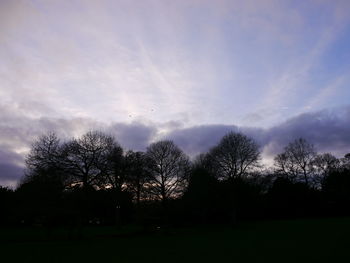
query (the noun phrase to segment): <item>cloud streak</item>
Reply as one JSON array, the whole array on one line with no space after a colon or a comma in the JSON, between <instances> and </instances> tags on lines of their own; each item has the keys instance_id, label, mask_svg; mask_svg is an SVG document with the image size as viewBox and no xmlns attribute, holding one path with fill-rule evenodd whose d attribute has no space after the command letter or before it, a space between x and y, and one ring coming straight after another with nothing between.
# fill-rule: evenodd
<instances>
[{"instance_id":1,"label":"cloud streak","mask_svg":"<svg viewBox=\"0 0 350 263\"><path fill-rule=\"evenodd\" d=\"M106 122L130 122L142 119L155 122L187 121L187 127L215 123L247 125L244 117L262 110L274 112L255 123L250 119L252 124L267 127L281 122L286 115L290 117L300 113L300 109L311 104L314 94L339 78L339 72L330 72L321 86L317 81L318 69L326 66L323 56L329 52L328 48L337 43L340 34L350 25L345 11L348 6L347 1L306 1L301 5L273 0L265 1L204 1L76 1L72 2L56 1L5 1L1 2L0 58L1 96L3 101L27 107L27 113L35 117L68 118L72 117L91 118ZM325 100L319 108L334 106L340 95L335 94L331 100ZM338 90L344 92L349 79ZM41 105L42 109L30 109L34 104ZM288 107L289 111L280 112L281 107ZM349 68L342 68L342 74L346 74ZM44 107L51 108L48 112Z\"/></svg>"},{"instance_id":2,"label":"cloud streak","mask_svg":"<svg viewBox=\"0 0 350 263\"><path fill-rule=\"evenodd\" d=\"M172 139L191 155L206 151L230 130L241 131L255 138L261 145L266 159L281 150L286 141L297 136L305 136L321 149L343 154L348 146L347 133L348 115L340 110L332 111L320 111L324 109L349 105L350 40L349 1L341 0L304 1L300 4L293 1L261 0L202 0L154 0L48 1L2 0L0 4L0 141L2 173L2 178L17 178L30 144L41 133L54 130L64 139L80 135L88 130L99 129L114 134L125 148L143 150L152 141L164 138Z\"/></svg>"}]
</instances>

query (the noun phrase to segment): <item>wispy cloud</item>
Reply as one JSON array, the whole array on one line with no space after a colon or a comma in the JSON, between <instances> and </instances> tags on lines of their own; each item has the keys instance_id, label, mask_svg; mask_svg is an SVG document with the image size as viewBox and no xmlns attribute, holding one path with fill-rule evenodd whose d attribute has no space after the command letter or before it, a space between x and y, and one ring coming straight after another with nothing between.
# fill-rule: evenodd
<instances>
[{"instance_id":1,"label":"wispy cloud","mask_svg":"<svg viewBox=\"0 0 350 263\"><path fill-rule=\"evenodd\" d=\"M48 105L53 109L50 113L56 117L78 116L99 119L106 121L132 121L143 119L160 122L174 120L182 120L185 114L189 125L212 123L233 123L239 121L243 116L272 105L276 108L290 104L295 93L301 92L310 82L309 71L320 63L320 58L325 51L336 39L341 27L347 25L346 16L341 12L342 2L327 2L314 4L316 9L332 7L329 15L322 21L314 25L306 18L311 2L298 6L288 2L270 1L218 1L214 4L210 1L76 1L72 2L52 1L2 1L2 21L0 39L4 47L0 53L1 61L0 72L2 84L1 95L8 103L28 104L28 103ZM261 124L269 125L284 118L279 113L272 122L268 117ZM34 116L49 116L47 111L30 113ZM289 105L292 115L295 105ZM310 38L319 39L315 44Z\"/></svg>"},{"instance_id":2,"label":"wispy cloud","mask_svg":"<svg viewBox=\"0 0 350 263\"><path fill-rule=\"evenodd\" d=\"M325 103L327 100L332 99L332 97L338 95L336 94L341 94L340 88L346 83L347 77L349 75L345 74L347 75L341 75L339 76L334 80L326 86L321 88L320 90L316 95L307 102L307 104L303 110L305 111L317 109L321 108Z\"/></svg>"},{"instance_id":3,"label":"wispy cloud","mask_svg":"<svg viewBox=\"0 0 350 263\"><path fill-rule=\"evenodd\" d=\"M339 105L348 105L346 98L350 96L347 57L350 52L349 0L302 1L254 0L240 1L232 0L164 0L104 0L48 1L2 0L0 4L0 133L0 148L21 156L35 136L50 129L58 130L63 137L78 135L87 130L95 128L111 130L124 141L126 147L141 149L150 141L171 136L182 142L187 142L185 134L200 144L183 144L191 154L210 146L225 131L239 127L258 127L243 130L255 134L265 134L262 130L280 126L288 118ZM191 133L199 135L196 140ZM276 148L271 143L269 149Z\"/></svg>"}]
</instances>

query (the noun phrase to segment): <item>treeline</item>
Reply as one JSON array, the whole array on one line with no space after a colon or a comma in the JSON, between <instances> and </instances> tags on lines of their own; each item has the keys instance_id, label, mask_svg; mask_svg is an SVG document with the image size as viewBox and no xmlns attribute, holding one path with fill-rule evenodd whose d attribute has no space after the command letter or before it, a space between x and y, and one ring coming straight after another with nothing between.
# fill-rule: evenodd
<instances>
[{"instance_id":1,"label":"treeline","mask_svg":"<svg viewBox=\"0 0 350 263\"><path fill-rule=\"evenodd\" d=\"M34 142L26 159L26 172L16 190L0 187L1 216L0 223L16 225L77 226L89 224L99 225L136 223L144 226L207 223L234 223L241 220L251 220L324 216L350 216L350 153L340 160L329 153L317 154L313 145L301 138L291 142L275 157L273 168L264 168L260 161L261 155L258 144L252 139L240 133L231 132L224 136L219 143L207 152L196 157L193 161L176 145L171 141L165 140L152 143L145 152L124 151L114 137L101 132L91 131L80 137L63 142L53 133L43 135Z\"/></svg>"}]
</instances>

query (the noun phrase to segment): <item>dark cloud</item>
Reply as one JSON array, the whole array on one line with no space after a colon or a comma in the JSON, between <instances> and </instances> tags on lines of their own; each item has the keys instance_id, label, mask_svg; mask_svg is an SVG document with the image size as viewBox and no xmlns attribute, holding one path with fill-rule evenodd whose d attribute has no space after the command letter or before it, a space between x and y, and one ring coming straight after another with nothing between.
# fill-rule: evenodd
<instances>
[{"instance_id":1,"label":"dark cloud","mask_svg":"<svg viewBox=\"0 0 350 263\"><path fill-rule=\"evenodd\" d=\"M169 139L173 140L176 144L188 154L192 156L196 155L202 152L206 152L210 148L216 144L224 135L230 131L236 131L239 129L235 126L227 125L202 125L189 128L175 130L166 135L164 139Z\"/></svg>"},{"instance_id":2,"label":"dark cloud","mask_svg":"<svg viewBox=\"0 0 350 263\"><path fill-rule=\"evenodd\" d=\"M20 178L23 174L24 158L34 140L43 134L54 131L63 141L80 135L90 130L102 130L114 135L121 145L127 149L144 150L150 142L157 132L157 128L153 125L146 125L138 122L134 122L130 124L120 123L116 123L108 125L86 118L73 118L69 119L57 118L34 118L24 112L19 111L17 106L0 104L0 185L14 185Z\"/></svg>"},{"instance_id":3,"label":"dark cloud","mask_svg":"<svg viewBox=\"0 0 350 263\"><path fill-rule=\"evenodd\" d=\"M8 163L4 163L0 162L0 176L2 184L5 182L10 185L14 185L23 175L23 171L24 171L23 167L14 164Z\"/></svg>"},{"instance_id":4,"label":"dark cloud","mask_svg":"<svg viewBox=\"0 0 350 263\"><path fill-rule=\"evenodd\" d=\"M165 138L173 140L180 147L188 154L192 156L208 151L212 147L217 144L224 135L231 131L235 132L239 132L253 138L262 146L266 144L265 130L258 128L244 127L240 127L232 125L202 125L189 128L175 130L169 133Z\"/></svg>"},{"instance_id":5,"label":"dark cloud","mask_svg":"<svg viewBox=\"0 0 350 263\"><path fill-rule=\"evenodd\" d=\"M302 114L283 123L282 124L265 131L266 149L266 154L273 155L281 151L286 144L291 141L300 137L302 137L314 144L319 152L331 152L339 156L341 156L350 151L350 107L348 108L339 109L335 111L328 110L312 113L308 113Z\"/></svg>"},{"instance_id":6,"label":"dark cloud","mask_svg":"<svg viewBox=\"0 0 350 263\"><path fill-rule=\"evenodd\" d=\"M0 185L2 184L11 186L15 186L16 183L23 174L23 165L24 161L23 156L3 147L0 150Z\"/></svg>"},{"instance_id":7,"label":"dark cloud","mask_svg":"<svg viewBox=\"0 0 350 263\"><path fill-rule=\"evenodd\" d=\"M124 147L122 148L128 149L144 151L149 144L153 138L157 133L157 129L155 126L147 125L137 122L130 123L132 124L118 123L113 124L106 130L110 133L115 136L116 140Z\"/></svg>"},{"instance_id":8,"label":"dark cloud","mask_svg":"<svg viewBox=\"0 0 350 263\"><path fill-rule=\"evenodd\" d=\"M302 137L315 145L318 152L331 152L337 156L341 156L350 151L350 107L333 111L328 110L312 113L305 113L288 120L281 124L268 129L252 128L223 125L206 125L183 129L176 130L168 134L167 138L173 139L184 151L191 155L205 152L218 142L222 136L231 131L241 132L255 139L260 145L265 157L271 157L282 151L285 146L290 142L298 138Z\"/></svg>"},{"instance_id":9,"label":"dark cloud","mask_svg":"<svg viewBox=\"0 0 350 263\"><path fill-rule=\"evenodd\" d=\"M188 154L192 156L208 151L212 147L227 133L231 131L243 133L255 139L261 147L264 158L271 158L282 150L290 142L300 137L304 138L315 145L318 152L330 152L340 157L350 151L350 107L331 111L327 110L313 113L305 113L288 120L281 124L268 129L241 127L230 125L203 125L181 129L181 123L174 123L167 134L160 137L159 130L170 125L149 123L145 124L140 122L127 123L114 123L107 125L85 118L59 119L40 118L34 119L20 115L12 115L0 114L1 121L0 126L0 184L13 184L18 181L23 172L24 156L30 145L38 136L49 131L55 131L61 138L65 139L80 135L89 130L101 130L115 136L118 142L127 150L145 150L148 145L156 139L171 139Z\"/></svg>"}]
</instances>

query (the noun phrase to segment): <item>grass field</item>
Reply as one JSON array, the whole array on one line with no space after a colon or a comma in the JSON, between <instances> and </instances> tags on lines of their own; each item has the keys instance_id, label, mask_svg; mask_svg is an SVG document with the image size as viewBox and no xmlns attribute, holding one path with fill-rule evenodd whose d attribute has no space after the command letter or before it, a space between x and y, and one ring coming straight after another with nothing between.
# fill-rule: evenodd
<instances>
[{"instance_id":1,"label":"grass field","mask_svg":"<svg viewBox=\"0 0 350 263\"><path fill-rule=\"evenodd\" d=\"M40 228L20 229L1 229L0 242L0 262L124 262L277 262L350 262L350 219L330 219L283 221L253 222L240 224L235 227L221 226L203 226L194 228L170 229L157 231L146 235L139 234L138 229L134 227L121 228L105 227L86 228L82 230L83 238L78 240L67 240L67 233L63 230L54 230L51 239L47 240L46 231Z\"/></svg>"}]
</instances>

